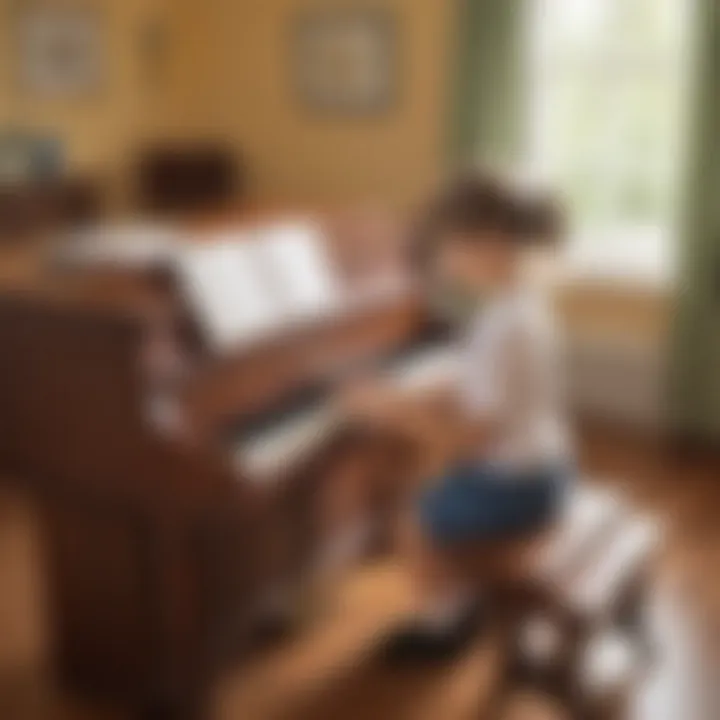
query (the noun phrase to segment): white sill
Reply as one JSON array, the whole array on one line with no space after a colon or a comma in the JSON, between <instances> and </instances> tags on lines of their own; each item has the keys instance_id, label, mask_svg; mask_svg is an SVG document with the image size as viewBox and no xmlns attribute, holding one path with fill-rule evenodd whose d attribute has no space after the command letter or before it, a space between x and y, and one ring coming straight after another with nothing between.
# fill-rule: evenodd
<instances>
[{"instance_id":1,"label":"white sill","mask_svg":"<svg viewBox=\"0 0 720 720\"><path fill-rule=\"evenodd\" d=\"M672 289L673 281L672 273L666 270L652 266L645 267L631 266L619 264L601 264L595 261L581 263L573 261L562 261L557 280L558 284L578 286L582 285L594 287L610 287L614 289L621 289L662 293L668 292Z\"/></svg>"},{"instance_id":2,"label":"white sill","mask_svg":"<svg viewBox=\"0 0 720 720\"><path fill-rule=\"evenodd\" d=\"M558 281L562 285L586 285L594 287L611 287L616 290L643 291L665 293L671 289L674 281L674 265L672 254L669 250L671 243L661 236L648 233L624 232L609 238L597 238L593 243L572 243L560 259Z\"/></svg>"}]
</instances>

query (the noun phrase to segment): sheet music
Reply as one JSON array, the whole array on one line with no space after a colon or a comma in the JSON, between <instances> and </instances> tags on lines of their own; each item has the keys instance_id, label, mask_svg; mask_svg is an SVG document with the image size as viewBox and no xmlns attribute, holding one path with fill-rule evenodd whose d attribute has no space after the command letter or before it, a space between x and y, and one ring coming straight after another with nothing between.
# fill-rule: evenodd
<instances>
[{"instance_id":1,"label":"sheet music","mask_svg":"<svg viewBox=\"0 0 720 720\"><path fill-rule=\"evenodd\" d=\"M259 225L247 230L220 233L195 246L190 245L182 252L178 265L184 289L207 331L208 339L217 351L257 339L264 334L279 331L293 323L336 314L346 309L347 299L338 280L321 226L307 219Z\"/></svg>"},{"instance_id":2,"label":"sheet music","mask_svg":"<svg viewBox=\"0 0 720 720\"><path fill-rule=\"evenodd\" d=\"M314 315L333 312L342 300L342 295L320 226L308 221L292 223L284 223L266 226L256 231L255 240L266 264L266 270L276 289L278 301L289 315L295 318L302 318Z\"/></svg>"},{"instance_id":3,"label":"sheet music","mask_svg":"<svg viewBox=\"0 0 720 720\"><path fill-rule=\"evenodd\" d=\"M286 313L279 307L272 288L269 284L257 243L245 233L224 233L203 244L188 247L181 253L178 264L181 283L207 334L209 342L218 350L223 350L252 341L280 327L287 319Z\"/></svg>"}]
</instances>

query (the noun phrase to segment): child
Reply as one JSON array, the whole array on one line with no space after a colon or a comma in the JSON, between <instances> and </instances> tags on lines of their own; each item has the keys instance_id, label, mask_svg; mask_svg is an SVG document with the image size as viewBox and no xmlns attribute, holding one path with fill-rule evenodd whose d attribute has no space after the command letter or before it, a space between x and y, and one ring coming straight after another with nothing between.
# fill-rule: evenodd
<instances>
[{"instance_id":1,"label":"child","mask_svg":"<svg viewBox=\"0 0 720 720\"><path fill-rule=\"evenodd\" d=\"M441 280L475 307L462 333L459 376L442 389L436 388L421 398L402 398L391 388L375 387L354 391L347 399L348 410L367 421L401 425L410 417L417 430L423 429L424 449L435 443L436 478L423 493L410 521L408 548L419 601L415 617L391 640L392 653L441 656L453 651L468 637L468 623L477 604L457 559L468 546L492 565L493 556L509 541L533 537L552 523L560 504L571 453L560 396L556 332L549 307L531 281L526 261L535 249L551 247L560 234L560 214L555 204L475 172L457 179L431 205L424 224L423 260L431 277ZM433 408L424 415L418 408Z\"/></svg>"}]
</instances>

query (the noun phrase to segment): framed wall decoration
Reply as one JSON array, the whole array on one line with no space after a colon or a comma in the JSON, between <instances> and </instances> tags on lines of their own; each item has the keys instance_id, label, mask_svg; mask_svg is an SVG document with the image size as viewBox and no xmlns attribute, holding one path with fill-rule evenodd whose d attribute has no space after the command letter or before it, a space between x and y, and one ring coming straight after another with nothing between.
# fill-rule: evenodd
<instances>
[{"instance_id":1,"label":"framed wall decoration","mask_svg":"<svg viewBox=\"0 0 720 720\"><path fill-rule=\"evenodd\" d=\"M158 16L150 19L142 27L139 37L139 49L144 82L148 90L155 91L161 89L166 78L169 49L169 33L167 24L163 18Z\"/></svg>"},{"instance_id":2,"label":"framed wall decoration","mask_svg":"<svg viewBox=\"0 0 720 720\"><path fill-rule=\"evenodd\" d=\"M387 109L395 100L398 89L398 31L395 16L391 9L349 6L333 7L324 6L306 10L296 18L293 31L291 70L296 91L303 106L309 109L331 113L371 113Z\"/></svg>"},{"instance_id":3,"label":"framed wall decoration","mask_svg":"<svg viewBox=\"0 0 720 720\"><path fill-rule=\"evenodd\" d=\"M99 89L104 71L104 43L101 13L91 6L66 2L62 3L29 0L18 5L15 26L16 64L19 88L22 92L43 97L56 98L77 97L93 93Z\"/></svg>"},{"instance_id":4,"label":"framed wall decoration","mask_svg":"<svg viewBox=\"0 0 720 720\"><path fill-rule=\"evenodd\" d=\"M0 127L0 185L54 180L61 176L64 169L64 159L62 143L59 138L53 135L30 131L22 128Z\"/></svg>"}]
</instances>

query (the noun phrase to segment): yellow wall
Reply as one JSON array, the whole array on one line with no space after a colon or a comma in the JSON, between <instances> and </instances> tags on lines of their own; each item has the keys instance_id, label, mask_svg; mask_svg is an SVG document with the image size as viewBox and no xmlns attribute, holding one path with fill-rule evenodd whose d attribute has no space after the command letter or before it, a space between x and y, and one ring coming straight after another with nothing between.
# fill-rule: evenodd
<instances>
[{"instance_id":1,"label":"yellow wall","mask_svg":"<svg viewBox=\"0 0 720 720\"><path fill-rule=\"evenodd\" d=\"M81 0L52 0L95 7L100 14L105 48L105 71L99 91L81 99L44 99L31 96L19 86L15 77L14 16L23 0L0 0L0 127L22 127L49 133L61 138L69 166L73 172L88 173L105 179L112 199L120 200L125 190L123 182L132 151L145 137L173 126L185 115L177 110L184 106L175 59L176 47L171 43L168 55L168 77L160 91L149 79L145 71L141 40L146 24L157 18L167 19L170 39L184 36L190 0Z\"/></svg>"},{"instance_id":2,"label":"yellow wall","mask_svg":"<svg viewBox=\"0 0 720 720\"><path fill-rule=\"evenodd\" d=\"M400 50L400 88L396 103L386 113L360 118L313 115L298 102L291 80L289 46L294 19L299 9L324 3L314 0L211 0L215 14L214 41L209 49L212 84L201 101L211 110L209 128L231 138L239 151L246 155L257 194L264 199L321 202L382 198L391 202L412 200L439 176L444 156L444 127L449 73L448 60L454 2L450 0L368 0L368 4L391 7L397 15ZM336 8L343 0L324 1Z\"/></svg>"},{"instance_id":3,"label":"yellow wall","mask_svg":"<svg viewBox=\"0 0 720 720\"><path fill-rule=\"evenodd\" d=\"M99 94L79 101L38 100L22 95L13 82L12 11L18 0L0 0L0 123L51 130L64 140L71 167L108 174L117 193L133 148L146 136L222 136L247 158L253 191L261 200L329 203L379 197L391 201L412 200L435 179L442 166L448 69L447 60L453 0L368 0L368 4L388 6L397 12L400 49L400 93L394 106L386 113L360 119L313 116L297 103L291 83L289 41L295 13L303 7L319 4L317 0L81 0L96 5L103 14L107 38L107 76ZM168 27L167 73L162 88L148 84L143 73L140 40L144 24L156 17L164 18ZM322 0L334 6L345 0Z\"/></svg>"}]
</instances>

